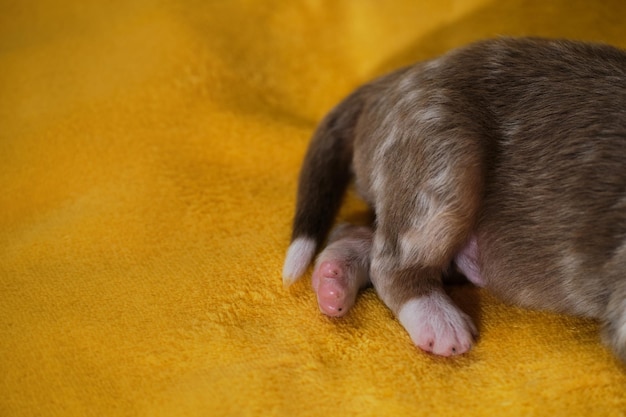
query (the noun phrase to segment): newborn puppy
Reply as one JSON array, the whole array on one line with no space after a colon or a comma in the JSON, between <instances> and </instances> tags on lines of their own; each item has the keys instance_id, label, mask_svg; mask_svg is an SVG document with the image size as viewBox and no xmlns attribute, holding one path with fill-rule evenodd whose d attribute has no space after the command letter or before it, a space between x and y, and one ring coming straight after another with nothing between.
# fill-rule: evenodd
<instances>
[{"instance_id":1,"label":"newborn puppy","mask_svg":"<svg viewBox=\"0 0 626 417\"><path fill-rule=\"evenodd\" d=\"M442 289L441 276L453 263L473 282L518 305L597 318L603 321L605 340L626 362L626 52L609 46L557 40L503 38L476 43L453 51L437 59L399 70L359 88L327 115L318 128L309 147L300 176L292 239L283 269L284 283L288 286L304 273L332 225L350 179L375 214L372 227L344 226L331 235L327 248L318 257L312 280L321 311L331 316L343 316L354 303L359 288L371 282L382 300L393 311L416 345L427 351L446 356L463 353L470 348L477 331L471 319L456 306Z\"/></svg>"}]
</instances>

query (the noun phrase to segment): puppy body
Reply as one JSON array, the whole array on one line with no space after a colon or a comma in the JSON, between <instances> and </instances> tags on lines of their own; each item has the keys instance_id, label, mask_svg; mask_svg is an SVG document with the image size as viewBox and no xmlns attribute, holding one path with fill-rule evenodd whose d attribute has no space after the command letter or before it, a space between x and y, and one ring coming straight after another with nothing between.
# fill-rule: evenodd
<instances>
[{"instance_id":1,"label":"puppy body","mask_svg":"<svg viewBox=\"0 0 626 417\"><path fill-rule=\"evenodd\" d=\"M284 271L286 284L302 275L332 224L348 182L353 177L358 191L374 210L376 220L367 239L363 233L330 239L335 252L324 251L319 257L338 267L334 278L350 299L364 283L354 276L365 273L384 302L393 310L418 347L446 356L468 350L476 333L472 320L454 305L441 288L441 275L453 261L472 282L485 286L506 300L519 305L599 318L605 323L606 342L626 361L626 53L613 47L566 41L506 38L473 44L431 61L398 71L357 89L322 121L311 143L301 172L293 236ZM356 248L350 258L370 267L346 268L346 256L335 255L341 245ZM318 299L329 292L317 286ZM313 274L324 275L318 266Z\"/></svg>"}]
</instances>

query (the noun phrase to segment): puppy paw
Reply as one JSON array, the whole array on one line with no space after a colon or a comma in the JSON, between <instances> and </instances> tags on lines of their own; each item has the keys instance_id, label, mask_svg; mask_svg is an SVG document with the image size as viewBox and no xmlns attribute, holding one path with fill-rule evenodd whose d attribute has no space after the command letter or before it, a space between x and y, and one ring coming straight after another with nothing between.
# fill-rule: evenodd
<instances>
[{"instance_id":1,"label":"puppy paw","mask_svg":"<svg viewBox=\"0 0 626 417\"><path fill-rule=\"evenodd\" d=\"M313 288L317 295L318 303L320 310L325 314L332 317L341 317L347 313L354 303L359 289L354 277L350 275L355 273L349 269L344 261L332 259L318 263L313 273L312 281Z\"/></svg>"},{"instance_id":2,"label":"puppy paw","mask_svg":"<svg viewBox=\"0 0 626 417\"><path fill-rule=\"evenodd\" d=\"M474 338L477 334L477 330L471 318L463 312L446 296L440 293L431 294L410 300L401 307L398 316L399 321L407 331L415 345L426 351L437 355L446 356L458 355L466 352L471 348Z\"/></svg>"}]
</instances>

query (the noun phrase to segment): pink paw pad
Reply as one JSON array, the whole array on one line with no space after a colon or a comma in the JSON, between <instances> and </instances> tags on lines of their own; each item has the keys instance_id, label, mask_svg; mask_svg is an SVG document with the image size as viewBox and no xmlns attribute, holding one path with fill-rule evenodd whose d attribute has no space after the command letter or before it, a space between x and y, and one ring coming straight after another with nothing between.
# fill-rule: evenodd
<instances>
[{"instance_id":1,"label":"pink paw pad","mask_svg":"<svg viewBox=\"0 0 626 417\"><path fill-rule=\"evenodd\" d=\"M336 261L324 261L317 266L313 274L312 280L312 284L317 296L319 308L324 314L334 317L340 317L346 314L349 309L354 303L358 288L351 288L350 284L350 280L344 265L340 262Z\"/></svg>"}]
</instances>

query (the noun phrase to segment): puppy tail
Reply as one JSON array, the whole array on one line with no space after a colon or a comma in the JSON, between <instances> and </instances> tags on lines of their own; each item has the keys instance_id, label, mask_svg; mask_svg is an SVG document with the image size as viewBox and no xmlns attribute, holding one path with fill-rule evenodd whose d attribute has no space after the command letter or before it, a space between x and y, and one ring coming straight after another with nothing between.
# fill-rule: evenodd
<instances>
[{"instance_id":1,"label":"puppy tail","mask_svg":"<svg viewBox=\"0 0 626 417\"><path fill-rule=\"evenodd\" d=\"M283 283L286 288L302 276L313 259L317 249L325 238L336 216L352 176L352 162L355 127L364 102L364 92L361 88L347 98L329 113L322 121L315 132L306 154L300 174L297 195L296 211L293 224L291 243L287 252L283 270Z\"/></svg>"}]
</instances>

